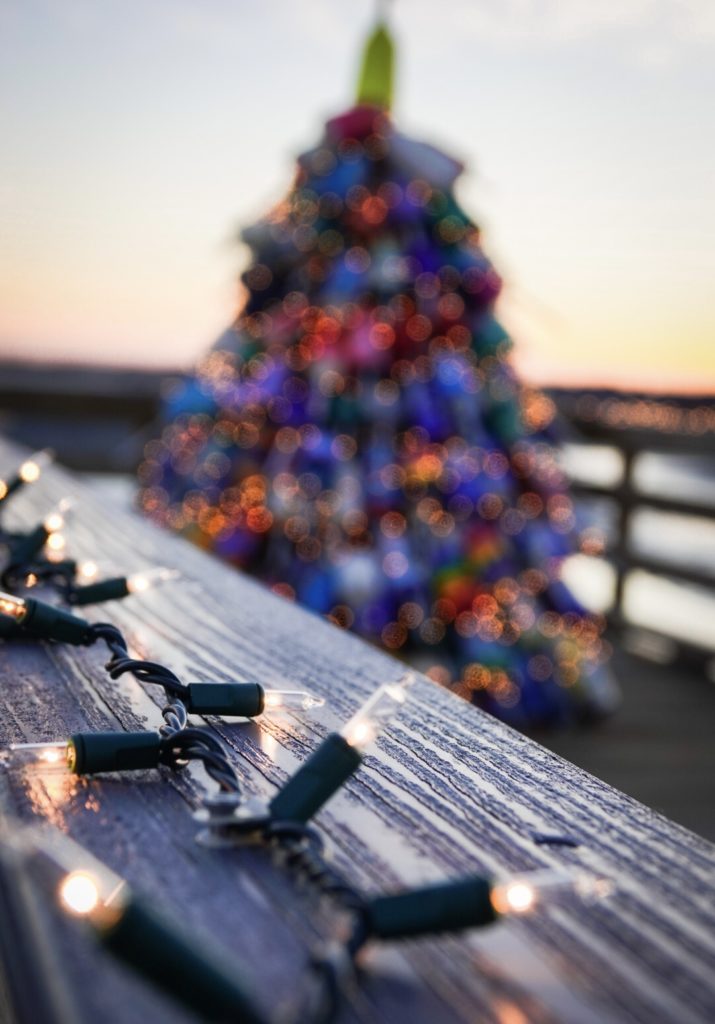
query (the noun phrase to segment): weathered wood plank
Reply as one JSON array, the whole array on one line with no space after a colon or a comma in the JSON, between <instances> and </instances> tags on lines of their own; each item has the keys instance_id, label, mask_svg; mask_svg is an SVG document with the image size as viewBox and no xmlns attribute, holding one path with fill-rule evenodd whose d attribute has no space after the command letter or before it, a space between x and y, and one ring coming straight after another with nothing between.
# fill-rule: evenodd
<instances>
[{"instance_id":1,"label":"weathered wood plank","mask_svg":"<svg viewBox=\"0 0 715 1024\"><path fill-rule=\"evenodd\" d=\"M715 1016L715 847L600 782L422 678L404 712L362 768L316 819L333 844L336 862L353 881L371 892L479 871L494 873L542 867L582 867L615 880L619 892L614 899L588 907L564 900L536 914L465 935L371 949L366 983L342 1016L344 1021L473 1022L559 1024L711 1021ZM71 554L100 560L113 574L164 563L183 571L182 582L87 611L88 617L117 623L135 651L165 663L186 680L250 679L318 692L329 700L319 712L246 722L210 720L229 749L248 792L267 798L328 732L340 726L377 684L402 674L398 662L272 594L181 541L129 515L116 513L58 469L13 499L7 525L30 525L68 491L82 496L67 536ZM190 811L199 806L204 789L202 772L82 781L11 771L3 776L2 801L24 820L44 818L58 825L201 933L209 933L229 951L267 1009L287 1001L300 985L310 944L329 933L331 921L261 849L209 850L198 847ZM15 642L2 645L0 743L61 738L78 729L158 727L162 694L127 677L113 683L103 670L103 646L86 650ZM78 996L82 1021L102 1016L111 1024L147 1019L178 1024L185 1016L85 945L67 924L57 922L63 969ZM578 840L577 848L537 846L536 833L558 833ZM0 449L0 474L17 460L11 449Z\"/></svg>"}]
</instances>

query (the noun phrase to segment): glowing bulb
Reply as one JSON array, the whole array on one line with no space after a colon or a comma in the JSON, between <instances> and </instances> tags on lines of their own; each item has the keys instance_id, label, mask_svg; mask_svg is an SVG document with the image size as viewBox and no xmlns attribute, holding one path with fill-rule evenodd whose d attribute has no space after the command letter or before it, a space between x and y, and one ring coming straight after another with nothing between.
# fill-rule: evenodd
<instances>
[{"instance_id":1,"label":"glowing bulb","mask_svg":"<svg viewBox=\"0 0 715 1024\"><path fill-rule=\"evenodd\" d=\"M72 914L78 916L85 916L95 910L98 906L100 899L99 887L94 877L88 873L81 871L75 871L66 876L59 887L59 898L63 907Z\"/></svg>"},{"instance_id":2,"label":"glowing bulb","mask_svg":"<svg viewBox=\"0 0 715 1024\"><path fill-rule=\"evenodd\" d=\"M493 900L496 906L498 901L497 891L503 905L503 909L497 908L500 912L525 913L532 909L536 896L534 888L526 883L522 882L516 882L494 891Z\"/></svg>"},{"instance_id":3,"label":"glowing bulb","mask_svg":"<svg viewBox=\"0 0 715 1024\"><path fill-rule=\"evenodd\" d=\"M27 461L20 467L19 474L24 483L34 482L39 478L41 471L37 463L33 461Z\"/></svg>"},{"instance_id":4,"label":"glowing bulb","mask_svg":"<svg viewBox=\"0 0 715 1024\"><path fill-rule=\"evenodd\" d=\"M361 752L376 738L406 701L408 688L414 681L414 675L408 674L400 682L385 684L377 689L341 731L341 735L349 745Z\"/></svg>"},{"instance_id":5,"label":"glowing bulb","mask_svg":"<svg viewBox=\"0 0 715 1024\"><path fill-rule=\"evenodd\" d=\"M42 471L52 460L52 453L48 450L42 450L35 453L21 465L17 474L24 483L33 483L37 481L41 475Z\"/></svg>"},{"instance_id":6,"label":"glowing bulb","mask_svg":"<svg viewBox=\"0 0 715 1024\"><path fill-rule=\"evenodd\" d=\"M23 621L27 614L27 609L25 601L12 595L5 593L0 593L0 614L6 616L11 617L19 623Z\"/></svg>"},{"instance_id":7,"label":"glowing bulb","mask_svg":"<svg viewBox=\"0 0 715 1024\"><path fill-rule=\"evenodd\" d=\"M152 587L179 577L180 573L178 571L166 568L157 568L134 574L127 578L127 588L130 593L138 593L143 592Z\"/></svg>"},{"instance_id":8,"label":"glowing bulb","mask_svg":"<svg viewBox=\"0 0 715 1024\"><path fill-rule=\"evenodd\" d=\"M53 533L62 529L66 522L68 515L75 504L72 498L63 498L60 502L55 510L48 514L43 523L45 530L49 533Z\"/></svg>"},{"instance_id":9,"label":"glowing bulb","mask_svg":"<svg viewBox=\"0 0 715 1024\"><path fill-rule=\"evenodd\" d=\"M31 858L33 867L55 895L61 908L69 914L85 918L100 931L115 924L124 913L129 895L123 879L66 835L56 830L35 826L28 826L18 830L13 838L26 857Z\"/></svg>"},{"instance_id":10,"label":"glowing bulb","mask_svg":"<svg viewBox=\"0 0 715 1024\"><path fill-rule=\"evenodd\" d=\"M99 572L99 567L95 561L85 561L78 566L77 575L79 580L84 583L88 583L96 579Z\"/></svg>"},{"instance_id":11,"label":"glowing bulb","mask_svg":"<svg viewBox=\"0 0 715 1024\"><path fill-rule=\"evenodd\" d=\"M4 480L0 480L0 501L7 495L8 491L8 485Z\"/></svg>"},{"instance_id":12,"label":"glowing bulb","mask_svg":"<svg viewBox=\"0 0 715 1024\"><path fill-rule=\"evenodd\" d=\"M322 706L326 703L323 698L315 696L305 691L294 691L264 690L264 710L280 710L292 708L306 710Z\"/></svg>"},{"instance_id":13,"label":"glowing bulb","mask_svg":"<svg viewBox=\"0 0 715 1024\"><path fill-rule=\"evenodd\" d=\"M353 726L348 735L345 736L350 745L358 749L364 749L377 737L377 731L369 721L358 721Z\"/></svg>"},{"instance_id":14,"label":"glowing bulb","mask_svg":"<svg viewBox=\"0 0 715 1024\"><path fill-rule=\"evenodd\" d=\"M532 872L520 878L515 878L494 886L491 895L491 902L498 914L523 914L531 911L549 894L554 894L559 892L574 893L586 902L608 897L614 890L613 883L605 879L583 873L571 874L561 871L546 870Z\"/></svg>"},{"instance_id":15,"label":"glowing bulb","mask_svg":"<svg viewBox=\"0 0 715 1024\"><path fill-rule=\"evenodd\" d=\"M38 579L37 575L33 573L29 573L25 579L25 585L27 588L31 588L38 584Z\"/></svg>"},{"instance_id":16,"label":"glowing bulb","mask_svg":"<svg viewBox=\"0 0 715 1024\"><path fill-rule=\"evenodd\" d=\"M19 764L42 771L47 770L52 771L68 769L69 748L67 741L54 741L40 743L12 744L8 749L8 753L13 763Z\"/></svg>"},{"instance_id":17,"label":"glowing bulb","mask_svg":"<svg viewBox=\"0 0 715 1024\"><path fill-rule=\"evenodd\" d=\"M49 550L56 553L64 550L66 545L66 541L63 534L56 532L52 532L48 538L46 544Z\"/></svg>"}]
</instances>

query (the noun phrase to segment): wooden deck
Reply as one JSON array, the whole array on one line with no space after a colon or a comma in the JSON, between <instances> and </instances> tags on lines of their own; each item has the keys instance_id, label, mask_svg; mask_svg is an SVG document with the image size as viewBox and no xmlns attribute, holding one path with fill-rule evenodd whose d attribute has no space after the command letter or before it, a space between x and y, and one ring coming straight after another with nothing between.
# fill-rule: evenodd
<instances>
[{"instance_id":1,"label":"wooden deck","mask_svg":"<svg viewBox=\"0 0 715 1024\"><path fill-rule=\"evenodd\" d=\"M403 712L358 773L319 815L316 822L332 843L336 864L356 885L372 893L476 872L509 873L540 867L584 868L616 882L615 897L591 906L565 899L533 914L458 936L371 947L363 983L347 1004L340 1023L483 1024L704 1024L715 1019L715 847L422 678ZM103 502L64 473L55 469L13 500L7 526L30 526L67 492L81 497L67 538L73 556L97 559L116 573L164 564L182 570L182 582L87 611L90 618L117 623L136 651L171 666L184 680L257 679L268 685L310 689L329 701L322 710L253 722L208 720L230 751L248 792L268 798L328 732L340 726L379 683L399 677L403 669L393 659L281 599L188 545ZM200 805L206 781L201 771L83 780L11 771L0 772L0 802L5 814L26 821L46 820L62 828L199 935L210 934L247 978L266 1013L291 1000L304 982L306 959L317 940L328 936L334 923L261 847L211 851L197 845L191 812ZM105 651L11 641L2 645L0 743L58 739L81 729L158 728L162 695L126 676L113 684L104 671ZM56 1019L77 1022L180 1024L190 1018L96 951L75 926L61 922L40 899L38 909L55 969L34 970L38 997L49 972L62 990ZM543 833L570 837L577 846L540 845L535 838ZM17 461L10 449L0 447L0 473Z\"/></svg>"},{"instance_id":2,"label":"wooden deck","mask_svg":"<svg viewBox=\"0 0 715 1024\"><path fill-rule=\"evenodd\" d=\"M660 664L634 655L623 649L616 649L612 664L622 695L622 703L615 715L598 726L587 730L549 734L539 739L551 750L699 834L715 842L715 685L701 670L681 664Z\"/></svg>"}]
</instances>

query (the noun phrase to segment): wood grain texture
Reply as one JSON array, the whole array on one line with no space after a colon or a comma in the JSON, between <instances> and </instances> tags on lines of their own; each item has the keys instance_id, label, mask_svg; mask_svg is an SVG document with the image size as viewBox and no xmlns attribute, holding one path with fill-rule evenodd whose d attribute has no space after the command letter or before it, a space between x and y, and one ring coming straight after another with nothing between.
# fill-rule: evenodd
<instances>
[{"instance_id":1,"label":"wood grain texture","mask_svg":"<svg viewBox=\"0 0 715 1024\"><path fill-rule=\"evenodd\" d=\"M580 867L615 880L617 896L590 907L564 897L531 916L458 936L371 947L364 983L348 1004L340 1021L424 1024L626 1024L662 1022L701 1024L715 1019L715 847L613 789L435 685L419 678L404 711L358 772L316 818L346 876L370 893L438 880L469 872L505 873L543 867ZM247 792L268 798L326 734L341 725L376 686L401 675L403 667L390 657L276 596L184 542L110 507L57 468L15 497L5 516L7 527L28 528L67 492L81 498L67 534L69 555L98 560L109 575L161 564L182 570L181 582L86 611L87 617L119 625L133 651L167 664L185 681L254 679L268 685L312 690L328 699L323 709L252 722L208 720L230 751ZM82 780L11 771L0 772L1 805L24 821L45 819L65 830L199 934L210 934L234 960L267 1011L287 1002L299 987L311 945L329 934L335 922L260 849L209 850L198 846L192 813L209 787L202 771ZM0 744L62 738L81 729L158 728L162 692L125 677L113 683L103 670L103 644L86 650L13 640L0 646ZM73 926L53 919L63 971L75 994L80 1020L124 1024L141 1019L180 1024L186 1016L97 952ZM576 848L537 845L538 833L566 835L580 843ZM0 475L18 462L17 450L0 446Z\"/></svg>"}]
</instances>

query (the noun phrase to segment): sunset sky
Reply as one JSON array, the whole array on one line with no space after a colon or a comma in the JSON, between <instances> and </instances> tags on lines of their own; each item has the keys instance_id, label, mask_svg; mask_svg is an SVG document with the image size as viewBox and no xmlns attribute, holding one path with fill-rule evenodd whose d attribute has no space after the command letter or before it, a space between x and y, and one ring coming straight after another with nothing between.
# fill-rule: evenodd
<instances>
[{"instance_id":1,"label":"sunset sky","mask_svg":"<svg viewBox=\"0 0 715 1024\"><path fill-rule=\"evenodd\" d=\"M229 322L235 309L236 279L248 253L234 242L238 228L259 216L289 186L295 154L317 142L323 120L351 104L361 43L375 13L373 3L351 0L4 0L0 4L0 357L188 366ZM468 164L458 191L464 207L484 227L485 247L507 281L499 312L515 338L518 367L533 380L711 391L715 385L715 180L715 2L703 0L396 0L390 17L398 43L396 120L404 131L442 146Z\"/></svg>"}]
</instances>

